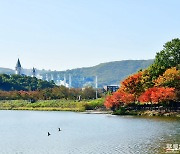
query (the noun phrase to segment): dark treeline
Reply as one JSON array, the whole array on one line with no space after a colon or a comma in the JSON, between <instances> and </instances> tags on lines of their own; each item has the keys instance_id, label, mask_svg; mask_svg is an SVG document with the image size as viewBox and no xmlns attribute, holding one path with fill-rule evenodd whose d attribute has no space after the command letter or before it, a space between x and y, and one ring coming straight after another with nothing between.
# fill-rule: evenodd
<instances>
[{"instance_id":1,"label":"dark treeline","mask_svg":"<svg viewBox=\"0 0 180 154\"><path fill-rule=\"evenodd\" d=\"M73 100L90 99L94 99L96 96L96 90L91 87L87 87L83 89L72 88L70 89L63 86L57 86L53 88L48 88L40 90L32 91L22 91L24 90L18 91L0 91L0 100L20 100L18 99L27 100L35 101L38 100L43 100L60 99L69 99ZM100 93L98 91L98 97L100 97Z\"/></svg>"},{"instance_id":2,"label":"dark treeline","mask_svg":"<svg viewBox=\"0 0 180 154\"><path fill-rule=\"evenodd\" d=\"M39 79L38 79L34 77L26 76L17 75L13 74L15 75L0 74L0 90L7 91L19 91L21 90L26 91L30 91L41 90L47 88L51 88L56 87L56 86L53 81L49 82Z\"/></svg>"}]
</instances>

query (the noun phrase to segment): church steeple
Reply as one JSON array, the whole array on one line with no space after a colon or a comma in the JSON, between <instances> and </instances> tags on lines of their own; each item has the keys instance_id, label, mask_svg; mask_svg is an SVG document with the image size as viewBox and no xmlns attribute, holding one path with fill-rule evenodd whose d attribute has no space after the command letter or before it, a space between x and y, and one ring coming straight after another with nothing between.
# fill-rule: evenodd
<instances>
[{"instance_id":1,"label":"church steeple","mask_svg":"<svg viewBox=\"0 0 180 154\"><path fill-rule=\"evenodd\" d=\"M18 59L18 60L16 64L15 71L17 75L21 75L21 68L22 70L21 65L19 58Z\"/></svg>"}]
</instances>

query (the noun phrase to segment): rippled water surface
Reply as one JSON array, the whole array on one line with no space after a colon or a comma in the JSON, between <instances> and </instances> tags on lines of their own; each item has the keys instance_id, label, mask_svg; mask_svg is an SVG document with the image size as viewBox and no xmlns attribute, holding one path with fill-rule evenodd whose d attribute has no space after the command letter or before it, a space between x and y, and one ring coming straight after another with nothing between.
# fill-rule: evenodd
<instances>
[{"instance_id":1,"label":"rippled water surface","mask_svg":"<svg viewBox=\"0 0 180 154\"><path fill-rule=\"evenodd\" d=\"M0 111L0 153L3 154L127 154L164 153L164 148L166 148L166 144L172 144L176 143L180 144L180 122L178 119L158 118L148 118L124 116L118 116L94 114L86 114L70 112L27 111ZM48 138L47 132L52 133ZM60 133L58 130L59 126L62 130Z\"/></svg>"}]
</instances>

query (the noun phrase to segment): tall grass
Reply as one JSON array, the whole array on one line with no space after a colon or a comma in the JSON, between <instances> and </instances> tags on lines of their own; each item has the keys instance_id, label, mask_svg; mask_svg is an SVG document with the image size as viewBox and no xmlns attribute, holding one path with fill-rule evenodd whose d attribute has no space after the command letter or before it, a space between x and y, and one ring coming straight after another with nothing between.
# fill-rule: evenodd
<instances>
[{"instance_id":1,"label":"tall grass","mask_svg":"<svg viewBox=\"0 0 180 154\"><path fill-rule=\"evenodd\" d=\"M29 101L23 100L1 100L0 103L0 110L39 110L56 111L78 111L93 110L98 108L103 107L103 103L104 99L102 98L96 100L86 101L86 100L78 102L79 101L61 99L59 100L40 100L34 103L30 103Z\"/></svg>"},{"instance_id":2,"label":"tall grass","mask_svg":"<svg viewBox=\"0 0 180 154\"><path fill-rule=\"evenodd\" d=\"M98 99L92 100L86 103L85 106L86 110L92 110L100 108L104 108L104 98L100 98Z\"/></svg>"}]
</instances>

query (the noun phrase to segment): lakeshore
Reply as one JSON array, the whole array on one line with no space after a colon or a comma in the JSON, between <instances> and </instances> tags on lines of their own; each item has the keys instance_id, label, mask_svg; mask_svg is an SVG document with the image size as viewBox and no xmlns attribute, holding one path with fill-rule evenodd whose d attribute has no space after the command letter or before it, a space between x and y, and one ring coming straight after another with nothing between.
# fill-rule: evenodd
<instances>
[{"instance_id":1,"label":"lakeshore","mask_svg":"<svg viewBox=\"0 0 180 154\"><path fill-rule=\"evenodd\" d=\"M148 116L153 117L151 116L168 117L175 117L180 118L180 112L178 111L167 111L163 110L159 111L155 110L130 110L120 111L122 112L116 111L114 112L105 108L103 104L104 100L103 98L99 98L101 99L93 100L85 100L78 102L80 101L68 100L63 99L59 100L40 100L34 103L30 103L29 101L23 100L1 100L0 103L0 110L23 110L42 111L65 111L80 112L86 114L104 114L123 115L144 116Z\"/></svg>"}]
</instances>

